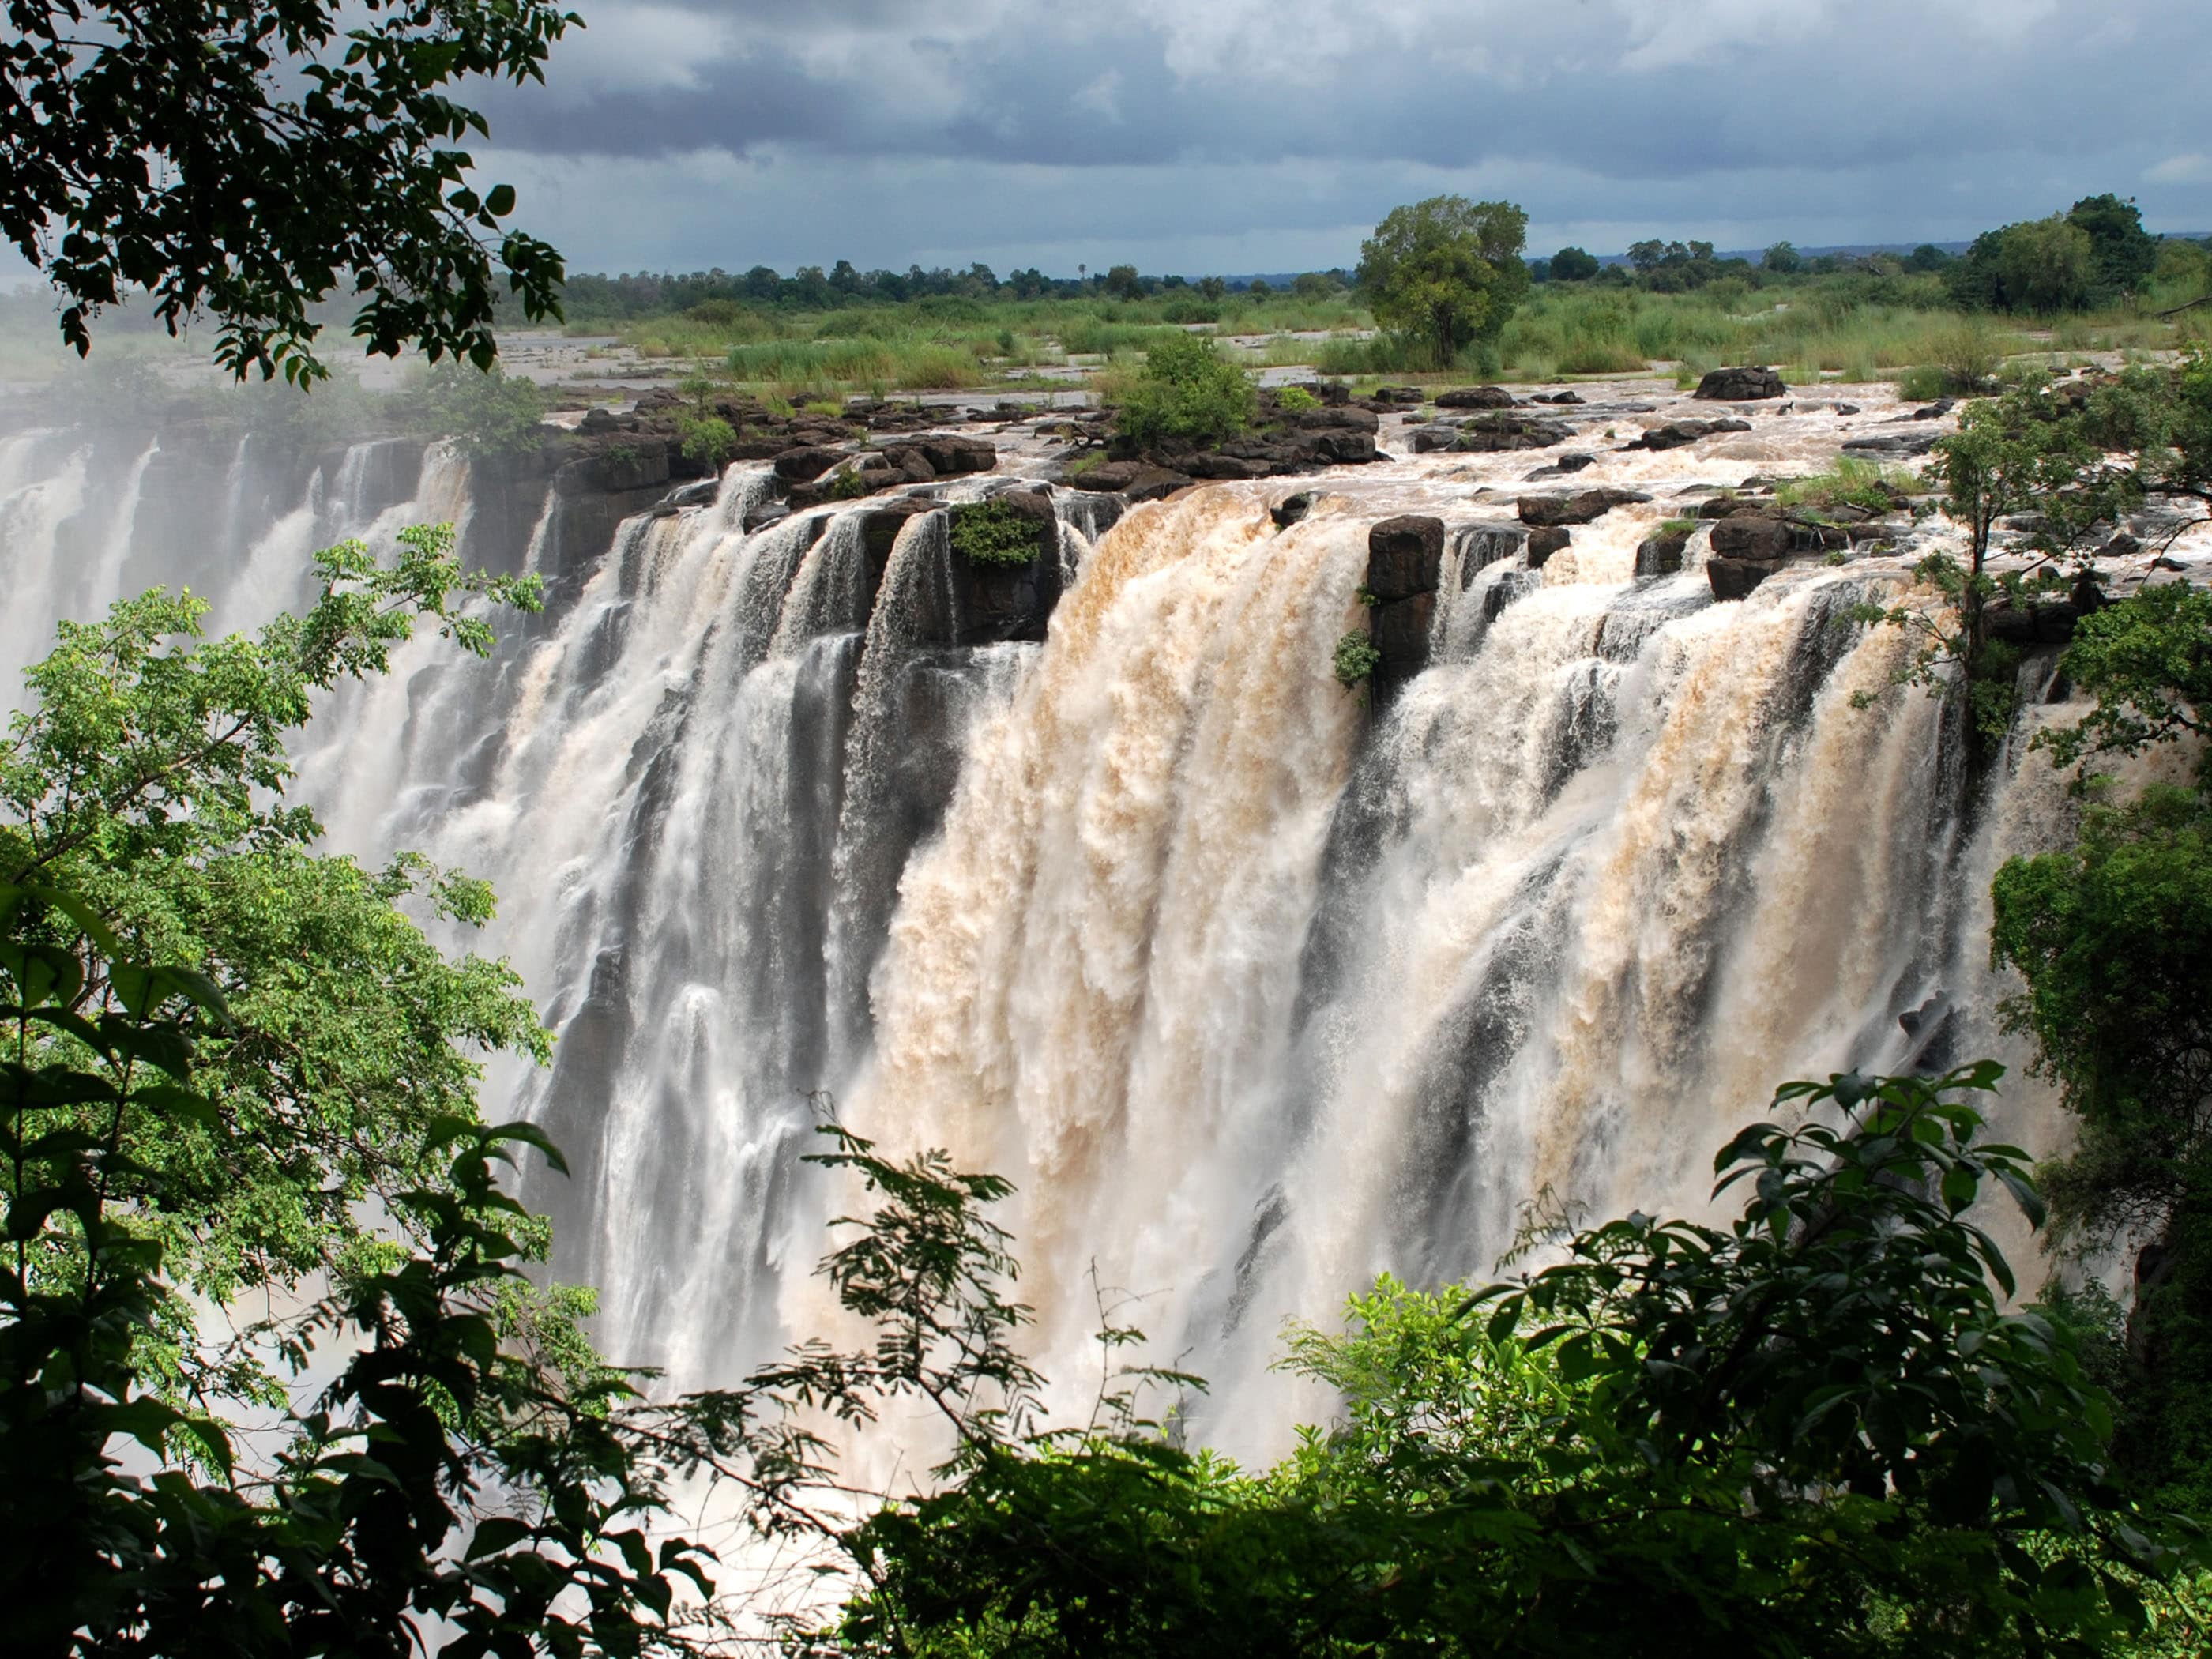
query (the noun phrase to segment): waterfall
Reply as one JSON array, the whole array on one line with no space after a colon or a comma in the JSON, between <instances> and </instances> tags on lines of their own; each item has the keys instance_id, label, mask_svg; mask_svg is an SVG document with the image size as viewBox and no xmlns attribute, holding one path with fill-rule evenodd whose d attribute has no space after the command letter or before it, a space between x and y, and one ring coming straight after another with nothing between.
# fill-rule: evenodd
<instances>
[{"instance_id":1,"label":"waterfall","mask_svg":"<svg viewBox=\"0 0 2212 1659\"><path fill-rule=\"evenodd\" d=\"M1511 504L1530 457L1434 455L1300 480L1206 486L1146 506L1063 489L1053 495L1043 635L978 604L941 507L1036 482L1018 434L996 475L755 521L780 486L755 463L618 520L586 478L475 466L447 446L43 430L0 436L0 545L15 577L0 668L33 660L59 616L94 614L145 572L214 594L216 628L251 627L307 599L308 553L349 535L382 549L408 523L455 521L465 560L545 576L544 614L501 617L488 660L421 638L376 682L334 694L305 738L298 786L341 850L376 860L403 847L492 881L502 914L471 946L511 958L558 1038L549 1069L502 1060L486 1079L486 1113L533 1117L565 1148L574 1177L528 1171L525 1196L556 1219L557 1273L602 1287L601 1343L686 1385L721 1382L821 1322L822 1223L850 1197L802 1164L824 1093L854 1128L896 1152L934 1145L1016 1182L1010 1214L1047 1374L1096 1382L1092 1278L1133 1297L1155 1350L1214 1378L1194 1431L1240 1451L1268 1450L1315 1405L1269 1370L1285 1316L1322 1319L1384 1267L1423 1282L1487 1272L1540 1190L1587 1216L1703 1206L1711 1151L1789 1076L1908 1066L1940 1052L1898 1016L1940 997L1953 1057L1992 1053L2016 1066L2002 1109L2009 1138L2050 1146L2059 1120L1992 1020L1987 886L2002 858L2063 838L2077 808L2024 734L2051 718L2048 653L2027 666L2021 732L1987 776L1963 773L1954 703L1897 684L1911 641L1852 621L1854 606L1910 592L1909 556L1791 566L1739 602L1713 601L1698 532L1679 574L1636 578L1636 545L1691 492L1832 456L1835 417L1812 410L1688 450L1607 453L1576 481L1646 490L1532 567ZM1362 623L1371 526L1411 510L1448 526L1425 665L1378 701L1334 677L1335 642ZM1287 529L1272 514L1294 489L1314 499Z\"/></svg>"}]
</instances>

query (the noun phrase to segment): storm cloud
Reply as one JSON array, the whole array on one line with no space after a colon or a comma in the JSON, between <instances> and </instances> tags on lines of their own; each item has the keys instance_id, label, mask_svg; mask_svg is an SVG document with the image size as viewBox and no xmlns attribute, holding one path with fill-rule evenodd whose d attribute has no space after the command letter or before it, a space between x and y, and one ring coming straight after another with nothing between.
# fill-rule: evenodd
<instances>
[{"instance_id":1,"label":"storm cloud","mask_svg":"<svg viewBox=\"0 0 2212 1659\"><path fill-rule=\"evenodd\" d=\"M2212 149L2197 89L2212 61L2212 7L2175 0L1133 0L1108 9L1013 1L580 0L587 27L560 46L544 87L483 91L496 148L478 161L522 189L525 221L583 270L985 262L1061 272L1129 259L1158 271L1284 270L1352 262L1362 234L1392 204L1449 189L1521 202L1539 252L1570 240L1611 252L1643 235L1698 236L1728 246L1958 238L2106 189L2136 197L2154 229L2212 227Z\"/></svg>"}]
</instances>

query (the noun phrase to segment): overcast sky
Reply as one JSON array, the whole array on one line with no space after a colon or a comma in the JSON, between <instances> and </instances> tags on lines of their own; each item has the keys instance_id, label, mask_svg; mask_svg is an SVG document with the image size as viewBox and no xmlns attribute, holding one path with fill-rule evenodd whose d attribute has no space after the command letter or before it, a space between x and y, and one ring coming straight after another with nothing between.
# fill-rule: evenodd
<instances>
[{"instance_id":1,"label":"overcast sky","mask_svg":"<svg viewBox=\"0 0 2212 1659\"><path fill-rule=\"evenodd\" d=\"M1644 235L1706 239L1723 246L1957 239L2108 189L2136 197L2153 230L2212 228L2212 124L2202 93L2212 61L2212 6L2203 0L1124 0L1104 7L1004 0L574 0L589 27L559 47L544 87L485 92L495 148L478 160L522 191L522 222L562 248L574 271L821 264L1038 265L1055 275L1126 261L1161 274L1321 268L1356 262L1360 238L1391 205L1449 191L1515 200L1530 213L1532 252L1571 242L1611 252Z\"/></svg>"}]
</instances>

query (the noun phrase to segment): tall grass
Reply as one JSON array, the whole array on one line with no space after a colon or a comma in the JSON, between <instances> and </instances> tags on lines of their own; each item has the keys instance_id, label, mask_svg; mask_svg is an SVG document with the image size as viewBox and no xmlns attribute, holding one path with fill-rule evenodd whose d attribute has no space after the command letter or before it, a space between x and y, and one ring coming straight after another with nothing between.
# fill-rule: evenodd
<instances>
[{"instance_id":1,"label":"tall grass","mask_svg":"<svg viewBox=\"0 0 2212 1659\"><path fill-rule=\"evenodd\" d=\"M2153 301L2179 302L2200 277L2186 270L2159 283L2136 309L2064 319L2050 336L1994 319L1961 319L1934 278L1838 276L1759 288L1735 280L1678 295L1573 283L1537 287L1494 341L1438 365L1425 342L1391 334L1353 337L1374 324L1354 296L1229 295L1212 301L1187 289L1126 302L1101 297L981 300L951 296L802 313L721 302L624 325L622 338L647 356L724 362L737 380L807 397L848 389L961 389L1018 380L1024 370L1073 358L1132 367L1172 330L1211 325L1218 337L1255 339L1243 358L1251 367L1310 363L1324 374L1350 377L1540 380L1644 374L1660 363L1686 383L1722 363L1771 363L1795 383L1900 380L1917 368L1916 386L1982 384L2008 359L2032 350L2073 353L2165 349L2212 331L2212 307L2163 321L2150 313Z\"/></svg>"}]
</instances>

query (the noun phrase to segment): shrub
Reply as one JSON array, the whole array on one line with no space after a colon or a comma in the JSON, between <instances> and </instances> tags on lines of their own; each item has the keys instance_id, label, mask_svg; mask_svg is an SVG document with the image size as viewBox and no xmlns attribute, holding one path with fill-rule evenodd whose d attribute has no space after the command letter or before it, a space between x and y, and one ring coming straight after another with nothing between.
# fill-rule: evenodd
<instances>
[{"instance_id":1,"label":"shrub","mask_svg":"<svg viewBox=\"0 0 2212 1659\"><path fill-rule=\"evenodd\" d=\"M1978 318L1966 318L1936 335L1931 343L1934 366L1942 371L1945 390L1965 393L1984 391L2003 362L2004 354L1996 332Z\"/></svg>"},{"instance_id":2,"label":"shrub","mask_svg":"<svg viewBox=\"0 0 2212 1659\"><path fill-rule=\"evenodd\" d=\"M975 563L990 566L1017 566L1028 564L1039 554L1038 521L1018 512L1001 500L988 500L954 506L950 512L949 537L953 551Z\"/></svg>"},{"instance_id":3,"label":"shrub","mask_svg":"<svg viewBox=\"0 0 2212 1659\"><path fill-rule=\"evenodd\" d=\"M719 470L736 444L736 434L728 422L717 416L699 416L688 413L679 417L678 427L684 456Z\"/></svg>"},{"instance_id":4,"label":"shrub","mask_svg":"<svg viewBox=\"0 0 2212 1659\"><path fill-rule=\"evenodd\" d=\"M1277 392L1277 403L1282 410L1302 412L1317 410L1322 406L1321 399L1310 392L1299 386L1284 386Z\"/></svg>"},{"instance_id":5,"label":"shrub","mask_svg":"<svg viewBox=\"0 0 2212 1659\"><path fill-rule=\"evenodd\" d=\"M1898 383L1900 397L1909 400L1923 400L1937 398L1943 395L1948 382L1945 373L1940 367L1929 364L1913 367L1899 377Z\"/></svg>"},{"instance_id":6,"label":"shrub","mask_svg":"<svg viewBox=\"0 0 2212 1659\"><path fill-rule=\"evenodd\" d=\"M1149 351L1145 368L1124 392L1119 416L1120 430L1131 441L1143 447L1172 440L1190 443L1217 442L1249 425L1253 398L1253 384L1247 372L1221 357L1211 342L1178 331L1158 338Z\"/></svg>"},{"instance_id":7,"label":"shrub","mask_svg":"<svg viewBox=\"0 0 2212 1659\"><path fill-rule=\"evenodd\" d=\"M1382 654L1367 634L1352 630L1341 636L1334 652L1334 670L1336 679L1347 689L1354 688L1370 678L1382 659Z\"/></svg>"}]
</instances>

